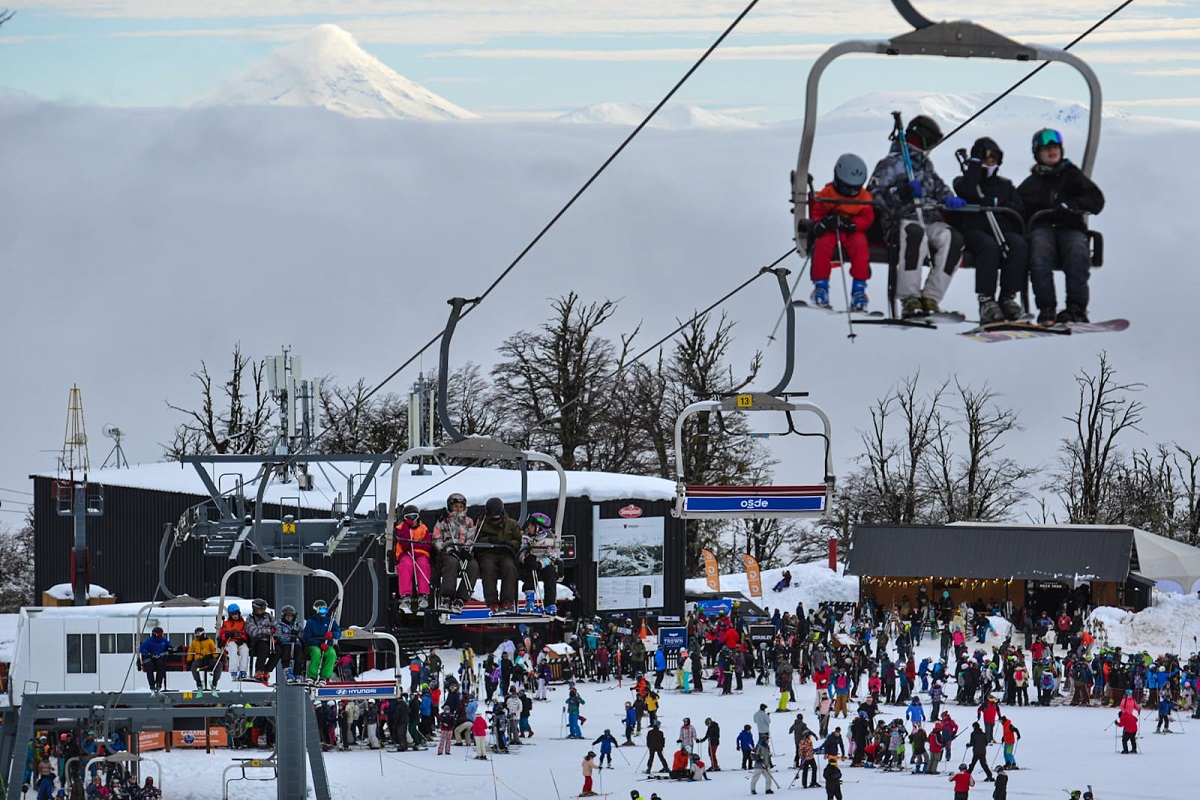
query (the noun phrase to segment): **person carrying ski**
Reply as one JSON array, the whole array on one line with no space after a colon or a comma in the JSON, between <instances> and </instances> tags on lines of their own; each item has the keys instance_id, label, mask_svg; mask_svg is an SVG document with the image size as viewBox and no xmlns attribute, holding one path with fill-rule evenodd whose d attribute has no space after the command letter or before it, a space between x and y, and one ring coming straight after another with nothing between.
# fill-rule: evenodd
<instances>
[{"instance_id":1,"label":"person carrying ski","mask_svg":"<svg viewBox=\"0 0 1200 800\"><path fill-rule=\"evenodd\" d=\"M1064 157L1064 145L1061 133L1051 129L1041 129L1032 136L1032 151L1035 161L1030 174L1018 188L1028 218L1029 234L1029 272L1038 312L1038 324L1050 326L1056 323L1088 322L1090 258L1085 214L1099 214L1106 203L1103 193L1081 170ZM1052 270L1061 268L1066 276L1066 308L1056 314L1056 297ZM1033 219L1041 211L1050 212Z\"/></svg>"},{"instance_id":2,"label":"person carrying ski","mask_svg":"<svg viewBox=\"0 0 1200 800\"><path fill-rule=\"evenodd\" d=\"M438 554L439 593L439 609L458 614L469 599L479 574L478 565L472 555L472 548L476 539L476 524L466 513L466 497L456 492L448 496L445 510L435 524L433 538Z\"/></svg>"},{"instance_id":3,"label":"person carrying ski","mask_svg":"<svg viewBox=\"0 0 1200 800\"><path fill-rule=\"evenodd\" d=\"M760 779L766 776L766 794L774 794L773 787L774 777L770 774L773 764L769 742L765 740L761 740L754 749L752 758L754 769L751 779L751 795L757 795L756 789Z\"/></svg>"},{"instance_id":4,"label":"person carrying ski","mask_svg":"<svg viewBox=\"0 0 1200 800\"><path fill-rule=\"evenodd\" d=\"M1004 154L998 144L990 137L982 137L973 142L969 159L963 164L963 174L953 181L954 190L959 196L984 208L981 213L960 213L960 228L963 232L966 250L974 256L975 280L981 324L1018 320L1024 312L1017 296L1025 287L1028 245L1022 233L1021 219L1006 213L989 213L986 209L1007 208L1023 216L1024 205L1013 183L998 173ZM999 302L995 299L999 279ZM1003 242L997 239L997 228Z\"/></svg>"},{"instance_id":5,"label":"person carrying ski","mask_svg":"<svg viewBox=\"0 0 1200 800\"><path fill-rule=\"evenodd\" d=\"M243 618L238 604L234 603L228 606L226 610L227 615L218 634L220 647L224 650L228 658L227 666L232 679L236 680L246 678L250 665L248 639L245 622Z\"/></svg>"},{"instance_id":6,"label":"person carrying ski","mask_svg":"<svg viewBox=\"0 0 1200 800\"><path fill-rule=\"evenodd\" d=\"M255 678L261 682L266 683L278 660L275 637L276 631L276 622L274 616L269 613L266 601L262 599L253 599L252 604L252 613L246 620L246 631L254 664Z\"/></svg>"},{"instance_id":7,"label":"person carrying ski","mask_svg":"<svg viewBox=\"0 0 1200 800\"><path fill-rule=\"evenodd\" d=\"M493 615L516 613L516 593L517 571L515 558L521 544L522 534L518 523L507 516L503 501L496 496L486 500L484 520L477 526L474 552L482 585L485 601Z\"/></svg>"},{"instance_id":8,"label":"person carrying ski","mask_svg":"<svg viewBox=\"0 0 1200 800\"><path fill-rule=\"evenodd\" d=\"M163 628L157 626L152 629L152 634L141 643L139 650L139 663L144 671L151 691L156 694L162 691L165 685L166 675L166 657L177 649L165 636Z\"/></svg>"},{"instance_id":9,"label":"person carrying ski","mask_svg":"<svg viewBox=\"0 0 1200 800\"><path fill-rule=\"evenodd\" d=\"M215 689L221 673L219 654L215 642L210 638L202 627L197 627L194 632L193 641L189 644L186 656L187 665L194 679L197 691L202 691L210 688Z\"/></svg>"},{"instance_id":10,"label":"person carrying ski","mask_svg":"<svg viewBox=\"0 0 1200 800\"><path fill-rule=\"evenodd\" d=\"M421 520L419 510L416 505L406 505L402 510L401 521L396 525L394 533L394 550L400 611L407 614L415 610L424 611L428 608L428 599L430 588L432 545L432 534ZM416 603L413 602L414 579L416 588Z\"/></svg>"},{"instance_id":11,"label":"person carrying ski","mask_svg":"<svg viewBox=\"0 0 1200 800\"><path fill-rule=\"evenodd\" d=\"M539 579L542 583L544 612L548 615L556 615L557 585L559 573L559 552L552 520L547 514L533 513L526 519L518 560L527 613L535 613L536 584Z\"/></svg>"},{"instance_id":12,"label":"person carrying ski","mask_svg":"<svg viewBox=\"0 0 1200 800\"><path fill-rule=\"evenodd\" d=\"M593 746L599 744L600 748L599 761L596 763L601 767L606 766L605 762L607 759L607 766L611 768L612 764L612 747L619 744L616 738L612 733L610 729L605 729L603 734L592 742Z\"/></svg>"},{"instance_id":13,"label":"person carrying ski","mask_svg":"<svg viewBox=\"0 0 1200 800\"><path fill-rule=\"evenodd\" d=\"M332 675L337 658L337 643L342 634L339 624L333 617L325 601L318 599L313 604L313 615L308 618L305 625L303 636L308 649L308 661L307 678L310 686L319 682L322 686Z\"/></svg>"},{"instance_id":14,"label":"person carrying ski","mask_svg":"<svg viewBox=\"0 0 1200 800\"><path fill-rule=\"evenodd\" d=\"M811 301L818 308L830 308L829 285L832 263L835 258L844 265L848 261L852 280L851 311L866 311L868 304L866 289L870 275L869 248L866 233L875 218L871 194L862 188L868 177L865 163L858 155L847 153L840 156L835 164L833 181L817 192L812 205L812 256L811 275L813 286ZM785 580L775 587L776 592L790 583L790 573L785 573Z\"/></svg>"},{"instance_id":15,"label":"person carrying ski","mask_svg":"<svg viewBox=\"0 0 1200 800\"><path fill-rule=\"evenodd\" d=\"M900 258L896 281L896 296L901 300L903 318L912 318L939 312L939 305L948 288L961 258L963 243L962 235L932 213L921 208L916 201L942 203L947 209L956 210L965 205L965 200L955 196L937 173L926 152L942 140L941 129L934 120L919 114L911 120L901 134L897 131L887 156L877 164L867 187L874 200L876 213L889 238L897 236ZM933 265L922 289L921 283L921 266L927 255Z\"/></svg>"}]
</instances>

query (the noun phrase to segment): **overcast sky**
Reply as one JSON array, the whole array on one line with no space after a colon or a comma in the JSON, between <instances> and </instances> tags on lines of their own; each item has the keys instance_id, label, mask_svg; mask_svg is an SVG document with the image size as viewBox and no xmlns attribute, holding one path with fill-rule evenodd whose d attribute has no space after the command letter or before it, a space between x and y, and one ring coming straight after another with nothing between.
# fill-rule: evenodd
<instances>
[{"instance_id":1,"label":"overcast sky","mask_svg":"<svg viewBox=\"0 0 1200 800\"><path fill-rule=\"evenodd\" d=\"M318 24L332 22L350 31L365 48L397 71L468 109L490 116L539 116L598 102L657 100L746 5L744 0L368 0L43 0L17 9L17 16L0 30L0 85L57 101L119 105L181 105L193 101ZM836 40L888 38L908 30L888 0L861 0L851 3L802 3L762 0L678 100L765 121L800 117L804 78L813 58ZM1138 0L1074 49L1098 70L1110 105L1155 115L1200 119L1200 3L1177 0ZM1062 46L1118 5L1121 0L1010 0L995 2L929 0L915 4L930 19L970 18L1018 40ZM824 98L830 104L873 88L942 91L1000 91L1028 67L956 62L952 71L941 60L911 59L898 68L875 57L839 63L829 74L834 90ZM1068 68L1055 66L1027 85L1026 93L1085 100L1084 87Z\"/></svg>"}]
</instances>

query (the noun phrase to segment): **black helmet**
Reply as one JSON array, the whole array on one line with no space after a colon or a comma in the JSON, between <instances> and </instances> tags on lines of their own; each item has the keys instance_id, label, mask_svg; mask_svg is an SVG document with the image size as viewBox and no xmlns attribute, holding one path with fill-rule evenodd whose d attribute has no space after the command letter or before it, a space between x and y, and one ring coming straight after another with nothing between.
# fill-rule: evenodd
<instances>
[{"instance_id":1,"label":"black helmet","mask_svg":"<svg viewBox=\"0 0 1200 800\"><path fill-rule=\"evenodd\" d=\"M925 115L918 115L910 120L905 131L905 137L908 144L923 150L931 149L942 140L942 132L936 121Z\"/></svg>"},{"instance_id":2,"label":"black helmet","mask_svg":"<svg viewBox=\"0 0 1200 800\"><path fill-rule=\"evenodd\" d=\"M157 626L153 628L152 633L155 635L164 635L164 628Z\"/></svg>"},{"instance_id":3,"label":"black helmet","mask_svg":"<svg viewBox=\"0 0 1200 800\"><path fill-rule=\"evenodd\" d=\"M452 505L455 503L461 503L465 507L467 503L465 496L456 492L449 495L446 502L446 511L453 511Z\"/></svg>"},{"instance_id":4,"label":"black helmet","mask_svg":"<svg viewBox=\"0 0 1200 800\"><path fill-rule=\"evenodd\" d=\"M858 155L847 153L840 156L835 164L834 175L834 187L837 192L845 196L856 196L867 181L868 176L866 164Z\"/></svg>"},{"instance_id":5,"label":"black helmet","mask_svg":"<svg viewBox=\"0 0 1200 800\"><path fill-rule=\"evenodd\" d=\"M989 137L981 137L975 141L971 149L970 154L971 158L980 160L981 161L990 155L995 157L997 165L1003 164L1003 151L995 141Z\"/></svg>"},{"instance_id":6,"label":"black helmet","mask_svg":"<svg viewBox=\"0 0 1200 800\"><path fill-rule=\"evenodd\" d=\"M405 506L402 511L402 516L405 518L413 517L414 518L419 518L420 509L414 505L410 504ZM465 498L463 502L465 506Z\"/></svg>"},{"instance_id":7,"label":"black helmet","mask_svg":"<svg viewBox=\"0 0 1200 800\"><path fill-rule=\"evenodd\" d=\"M503 501L497 497L493 497L486 500L485 509L486 516L493 518L499 518L504 516L505 511Z\"/></svg>"},{"instance_id":8,"label":"black helmet","mask_svg":"<svg viewBox=\"0 0 1200 800\"><path fill-rule=\"evenodd\" d=\"M252 601L252 606L253 610L258 611L264 611L268 608L267 603L264 599L257 598Z\"/></svg>"}]
</instances>

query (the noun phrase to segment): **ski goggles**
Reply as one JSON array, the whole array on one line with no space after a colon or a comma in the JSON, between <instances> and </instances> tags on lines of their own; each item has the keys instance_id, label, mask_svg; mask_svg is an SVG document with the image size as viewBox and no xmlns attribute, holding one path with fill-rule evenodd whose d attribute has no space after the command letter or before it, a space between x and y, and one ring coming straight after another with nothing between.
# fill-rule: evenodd
<instances>
[{"instance_id":1,"label":"ski goggles","mask_svg":"<svg viewBox=\"0 0 1200 800\"><path fill-rule=\"evenodd\" d=\"M411 513L402 515L404 519L411 522L419 520L420 516L419 513Z\"/></svg>"},{"instance_id":2,"label":"ski goggles","mask_svg":"<svg viewBox=\"0 0 1200 800\"><path fill-rule=\"evenodd\" d=\"M1035 148L1040 148L1052 145L1057 145L1062 148L1063 142L1061 134L1057 130L1049 129L1044 129L1035 134L1033 143Z\"/></svg>"}]
</instances>

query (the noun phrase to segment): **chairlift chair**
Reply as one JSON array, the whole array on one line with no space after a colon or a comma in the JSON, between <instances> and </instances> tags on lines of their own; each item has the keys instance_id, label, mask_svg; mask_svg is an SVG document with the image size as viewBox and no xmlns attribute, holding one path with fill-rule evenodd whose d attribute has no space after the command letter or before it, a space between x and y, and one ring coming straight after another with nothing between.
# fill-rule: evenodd
<instances>
[{"instance_id":1,"label":"chairlift chair","mask_svg":"<svg viewBox=\"0 0 1200 800\"><path fill-rule=\"evenodd\" d=\"M952 58L983 58L1022 62L1053 61L1070 65L1082 76L1088 87L1090 99L1086 144L1079 167L1090 178L1095 161L1101 130L1102 95L1098 78L1086 62L1065 50L1036 44L1022 44L970 21L930 21L915 10L909 0L892 0L894 7L915 29L884 41L849 40L834 45L817 58L808 75L802 136L796 169L791 175L794 234L797 253L804 259L810 257L811 206L815 198L811 188L810 166L816 129L819 86L824 71L834 60L848 54L864 53L891 56L936 56ZM898 321L895 293L896 272L899 261L898 243L894 241L871 241L869 261L888 267L888 293L890 320L873 320L878 323ZM1089 231L1091 265L1099 268L1103 263L1103 237L1098 231ZM965 253L962 267L972 267L971 261ZM982 209L968 206L964 211L977 213Z\"/></svg>"}]
</instances>

